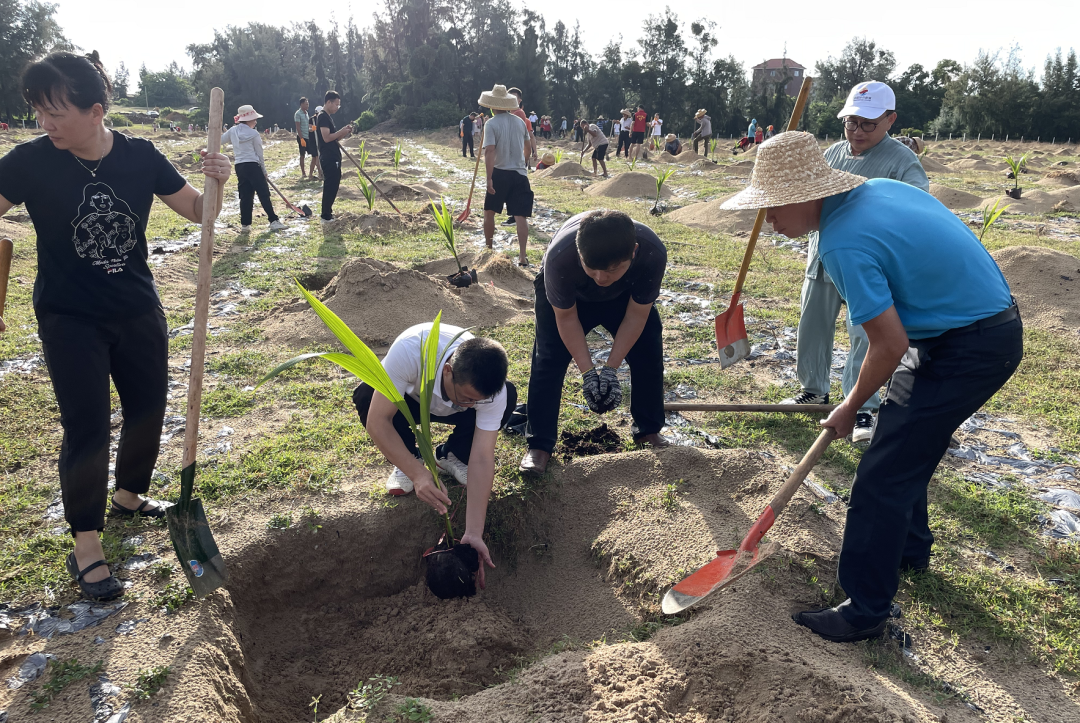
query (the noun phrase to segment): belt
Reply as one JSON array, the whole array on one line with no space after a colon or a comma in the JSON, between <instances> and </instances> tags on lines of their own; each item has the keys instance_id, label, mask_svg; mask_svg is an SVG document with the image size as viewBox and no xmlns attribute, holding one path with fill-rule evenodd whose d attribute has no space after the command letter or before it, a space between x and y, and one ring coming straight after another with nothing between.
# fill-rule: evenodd
<instances>
[{"instance_id":1,"label":"belt","mask_svg":"<svg viewBox=\"0 0 1080 723\"><path fill-rule=\"evenodd\" d=\"M1013 304L1008 308L992 316L981 319L963 327L952 329L942 334L939 338L974 332L980 332L1000 326L1011 322L1020 318L1020 313L1014 299Z\"/></svg>"}]
</instances>

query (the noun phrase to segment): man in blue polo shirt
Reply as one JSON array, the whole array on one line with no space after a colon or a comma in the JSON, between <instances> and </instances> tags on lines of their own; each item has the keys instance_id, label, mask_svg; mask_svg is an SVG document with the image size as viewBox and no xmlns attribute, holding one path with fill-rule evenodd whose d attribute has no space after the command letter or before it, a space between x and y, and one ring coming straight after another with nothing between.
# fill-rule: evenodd
<instances>
[{"instance_id":1,"label":"man in blue polo shirt","mask_svg":"<svg viewBox=\"0 0 1080 723\"><path fill-rule=\"evenodd\" d=\"M830 168L811 134L792 132L777 135L760 146L750 186L722 205L724 210L764 208L774 231L793 238L817 230L822 263L848 306L853 323L863 325L869 346L854 387L823 423L841 437L852 431L859 408L888 380L888 391L869 445L860 462L852 488L837 576L849 598L836 607L798 613L794 619L830 641L845 642L879 636L884 630L901 569L927 569L933 539L927 516L927 486L957 427L1000 389L1015 371L1023 355L1022 322L1004 276L971 231L932 196L898 180L865 178Z\"/></svg>"}]
</instances>

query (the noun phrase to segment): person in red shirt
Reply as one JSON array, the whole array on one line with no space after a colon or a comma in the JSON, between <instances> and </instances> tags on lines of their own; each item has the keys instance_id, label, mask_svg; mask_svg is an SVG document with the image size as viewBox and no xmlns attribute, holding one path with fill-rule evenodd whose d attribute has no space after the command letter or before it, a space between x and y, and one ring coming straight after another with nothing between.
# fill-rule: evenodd
<instances>
[{"instance_id":1,"label":"person in red shirt","mask_svg":"<svg viewBox=\"0 0 1080 723\"><path fill-rule=\"evenodd\" d=\"M638 105L634 114L631 128L630 149L630 156L636 160L644 142L647 128L648 115L642 106Z\"/></svg>"}]
</instances>

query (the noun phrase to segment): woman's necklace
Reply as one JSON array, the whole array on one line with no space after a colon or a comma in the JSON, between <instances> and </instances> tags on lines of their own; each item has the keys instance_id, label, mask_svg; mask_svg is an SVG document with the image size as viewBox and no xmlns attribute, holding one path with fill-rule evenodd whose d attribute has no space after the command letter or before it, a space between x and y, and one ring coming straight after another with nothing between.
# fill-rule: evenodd
<instances>
[{"instance_id":1,"label":"woman's necklace","mask_svg":"<svg viewBox=\"0 0 1080 723\"><path fill-rule=\"evenodd\" d=\"M81 166L91 174L92 178L96 178L96 173L100 167L105 153L105 147L103 144L101 154L97 163L93 169L91 169L86 165L83 162L79 157L69 150L69 152Z\"/></svg>"}]
</instances>

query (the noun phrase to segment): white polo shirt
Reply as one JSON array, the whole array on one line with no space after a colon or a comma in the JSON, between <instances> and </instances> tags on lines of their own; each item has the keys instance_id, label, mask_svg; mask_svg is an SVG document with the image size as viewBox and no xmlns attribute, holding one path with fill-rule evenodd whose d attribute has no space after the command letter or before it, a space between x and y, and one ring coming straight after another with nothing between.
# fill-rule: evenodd
<instances>
[{"instance_id":1,"label":"white polo shirt","mask_svg":"<svg viewBox=\"0 0 1080 723\"><path fill-rule=\"evenodd\" d=\"M397 337L382 361L382 365L400 393L419 401L422 370L421 348L422 340L430 334L433 324L429 322L409 327ZM464 332L452 345L449 341L463 329L447 324L440 324L439 350L435 385L430 407L431 415L441 417L468 410L444 399L443 394L441 370L450 354L465 340L473 338L472 333ZM490 403L476 405L476 429L488 431L499 431L506 406L506 391L505 384Z\"/></svg>"}]
</instances>

